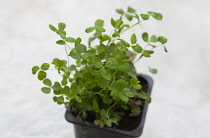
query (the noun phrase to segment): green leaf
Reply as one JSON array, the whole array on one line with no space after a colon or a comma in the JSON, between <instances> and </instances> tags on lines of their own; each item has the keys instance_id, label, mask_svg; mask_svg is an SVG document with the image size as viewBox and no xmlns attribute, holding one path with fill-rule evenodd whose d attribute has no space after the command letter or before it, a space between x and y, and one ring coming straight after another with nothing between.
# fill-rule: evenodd
<instances>
[{"instance_id":1,"label":"green leaf","mask_svg":"<svg viewBox=\"0 0 210 138\"><path fill-rule=\"evenodd\" d=\"M118 125L118 119L116 118L111 118L112 123L114 123Z\"/></svg>"},{"instance_id":2,"label":"green leaf","mask_svg":"<svg viewBox=\"0 0 210 138\"><path fill-rule=\"evenodd\" d=\"M110 91L111 90L114 91L115 90L119 92L124 91L122 90L126 87L128 87L128 82L127 82L123 80L118 80L118 81L113 83L108 87Z\"/></svg>"},{"instance_id":3,"label":"green leaf","mask_svg":"<svg viewBox=\"0 0 210 138\"><path fill-rule=\"evenodd\" d=\"M57 96L57 101L63 103L64 101L64 97L63 96L59 96L58 98Z\"/></svg>"},{"instance_id":4,"label":"green leaf","mask_svg":"<svg viewBox=\"0 0 210 138\"><path fill-rule=\"evenodd\" d=\"M107 126L111 127L112 125L112 121L109 119L105 119L104 121Z\"/></svg>"},{"instance_id":5,"label":"green leaf","mask_svg":"<svg viewBox=\"0 0 210 138\"><path fill-rule=\"evenodd\" d=\"M102 26L96 25L95 28L97 32L105 32L106 31Z\"/></svg>"},{"instance_id":6,"label":"green leaf","mask_svg":"<svg viewBox=\"0 0 210 138\"><path fill-rule=\"evenodd\" d=\"M119 96L122 101L127 102L129 101L129 98L123 93L119 93Z\"/></svg>"},{"instance_id":7,"label":"green leaf","mask_svg":"<svg viewBox=\"0 0 210 138\"><path fill-rule=\"evenodd\" d=\"M111 80L112 76L110 72L108 70L104 69L101 71L101 73L102 77L106 79L107 80Z\"/></svg>"},{"instance_id":8,"label":"green leaf","mask_svg":"<svg viewBox=\"0 0 210 138\"><path fill-rule=\"evenodd\" d=\"M117 20L116 24L116 28L119 28L123 23L123 21L121 20Z\"/></svg>"},{"instance_id":9,"label":"green leaf","mask_svg":"<svg viewBox=\"0 0 210 138\"><path fill-rule=\"evenodd\" d=\"M53 25L49 24L49 27L52 31L57 32L57 30Z\"/></svg>"},{"instance_id":10,"label":"green leaf","mask_svg":"<svg viewBox=\"0 0 210 138\"><path fill-rule=\"evenodd\" d=\"M109 116L104 108L103 110L102 108L100 115L104 118L108 119L109 117Z\"/></svg>"},{"instance_id":11,"label":"green leaf","mask_svg":"<svg viewBox=\"0 0 210 138\"><path fill-rule=\"evenodd\" d=\"M76 70L76 66L74 65L72 65L69 67L70 71Z\"/></svg>"},{"instance_id":12,"label":"green leaf","mask_svg":"<svg viewBox=\"0 0 210 138\"><path fill-rule=\"evenodd\" d=\"M158 20L162 20L163 17L161 13L152 12L148 12L154 19Z\"/></svg>"},{"instance_id":13,"label":"green leaf","mask_svg":"<svg viewBox=\"0 0 210 138\"><path fill-rule=\"evenodd\" d=\"M158 42L158 40L156 36L154 35L153 34L150 38L150 42Z\"/></svg>"},{"instance_id":14,"label":"green leaf","mask_svg":"<svg viewBox=\"0 0 210 138\"><path fill-rule=\"evenodd\" d=\"M132 44L135 44L137 41L135 33L134 32L131 36L130 40Z\"/></svg>"},{"instance_id":15,"label":"green leaf","mask_svg":"<svg viewBox=\"0 0 210 138\"><path fill-rule=\"evenodd\" d=\"M138 96L143 99L144 99L149 103L151 103L151 98L149 94L144 92L140 92L142 93L138 93Z\"/></svg>"},{"instance_id":16,"label":"green leaf","mask_svg":"<svg viewBox=\"0 0 210 138\"><path fill-rule=\"evenodd\" d=\"M141 89L142 87L139 83L141 82L137 79L139 78L132 78L130 81L131 85L136 89Z\"/></svg>"},{"instance_id":17,"label":"green leaf","mask_svg":"<svg viewBox=\"0 0 210 138\"><path fill-rule=\"evenodd\" d=\"M151 68L149 66L149 71L153 74L157 74L158 70L157 72L157 69Z\"/></svg>"},{"instance_id":18,"label":"green leaf","mask_svg":"<svg viewBox=\"0 0 210 138\"><path fill-rule=\"evenodd\" d=\"M95 27L88 27L90 28L86 28L85 32L88 33L89 33L93 31L94 31Z\"/></svg>"},{"instance_id":19,"label":"green leaf","mask_svg":"<svg viewBox=\"0 0 210 138\"><path fill-rule=\"evenodd\" d=\"M75 40L75 44L80 43L81 43L82 39L79 37Z\"/></svg>"},{"instance_id":20,"label":"green leaf","mask_svg":"<svg viewBox=\"0 0 210 138\"><path fill-rule=\"evenodd\" d=\"M124 14L124 11L121 9L116 9L116 12L120 14Z\"/></svg>"},{"instance_id":21,"label":"green leaf","mask_svg":"<svg viewBox=\"0 0 210 138\"><path fill-rule=\"evenodd\" d=\"M103 67L103 63L102 63L100 58L96 57L94 57L92 61L94 66L97 68L102 68Z\"/></svg>"},{"instance_id":22,"label":"green leaf","mask_svg":"<svg viewBox=\"0 0 210 138\"><path fill-rule=\"evenodd\" d=\"M75 43L75 39L73 37L69 37L65 39L67 40L66 41L71 43Z\"/></svg>"},{"instance_id":23,"label":"green leaf","mask_svg":"<svg viewBox=\"0 0 210 138\"><path fill-rule=\"evenodd\" d=\"M70 92L70 88L67 86L65 86L62 91L64 95L65 94L68 94Z\"/></svg>"},{"instance_id":24,"label":"green leaf","mask_svg":"<svg viewBox=\"0 0 210 138\"><path fill-rule=\"evenodd\" d=\"M74 59L79 60L77 59L81 59L80 58L79 54L75 51L75 48L74 48L70 51L69 56L70 56Z\"/></svg>"},{"instance_id":25,"label":"green leaf","mask_svg":"<svg viewBox=\"0 0 210 138\"><path fill-rule=\"evenodd\" d=\"M51 89L47 87L42 87L41 90L43 93L48 94L51 92Z\"/></svg>"},{"instance_id":26,"label":"green leaf","mask_svg":"<svg viewBox=\"0 0 210 138\"><path fill-rule=\"evenodd\" d=\"M55 42L57 43L55 44L64 45L66 44L66 42L62 40L59 40Z\"/></svg>"},{"instance_id":27,"label":"green leaf","mask_svg":"<svg viewBox=\"0 0 210 138\"><path fill-rule=\"evenodd\" d=\"M50 87L52 84L51 80L47 79L46 78L43 82L43 84L44 84Z\"/></svg>"},{"instance_id":28,"label":"green leaf","mask_svg":"<svg viewBox=\"0 0 210 138\"><path fill-rule=\"evenodd\" d=\"M144 32L142 35L143 40L146 42L148 42L149 37L148 34L149 33Z\"/></svg>"},{"instance_id":29,"label":"green leaf","mask_svg":"<svg viewBox=\"0 0 210 138\"><path fill-rule=\"evenodd\" d=\"M124 91L123 91L126 96L129 97L134 97L134 92L133 94L129 88L124 88Z\"/></svg>"},{"instance_id":30,"label":"green leaf","mask_svg":"<svg viewBox=\"0 0 210 138\"><path fill-rule=\"evenodd\" d=\"M165 44L167 42L167 38L166 38L163 36L159 36L158 39L159 42L163 44Z\"/></svg>"},{"instance_id":31,"label":"green leaf","mask_svg":"<svg viewBox=\"0 0 210 138\"><path fill-rule=\"evenodd\" d=\"M119 70L123 72L125 72L129 70L130 66L128 62L127 61L123 61L118 67Z\"/></svg>"},{"instance_id":32,"label":"green leaf","mask_svg":"<svg viewBox=\"0 0 210 138\"><path fill-rule=\"evenodd\" d=\"M114 28L116 28L116 22L112 17L111 19L111 23Z\"/></svg>"},{"instance_id":33,"label":"green leaf","mask_svg":"<svg viewBox=\"0 0 210 138\"><path fill-rule=\"evenodd\" d=\"M81 103L82 103L82 100L80 96L76 95L75 97L78 102Z\"/></svg>"},{"instance_id":34,"label":"green leaf","mask_svg":"<svg viewBox=\"0 0 210 138\"><path fill-rule=\"evenodd\" d=\"M106 62L105 66L109 68L117 68L118 63L116 59L114 58L108 58Z\"/></svg>"},{"instance_id":35,"label":"green leaf","mask_svg":"<svg viewBox=\"0 0 210 138\"><path fill-rule=\"evenodd\" d=\"M55 91L59 91L61 88L61 86L59 82L55 82L53 86L52 87L53 90Z\"/></svg>"},{"instance_id":36,"label":"green leaf","mask_svg":"<svg viewBox=\"0 0 210 138\"><path fill-rule=\"evenodd\" d=\"M48 63L44 63L41 65L41 69L44 70L48 70L50 66Z\"/></svg>"},{"instance_id":37,"label":"green leaf","mask_svg":"<svg viewBox=\"0 0 210 138\"><path fill-rule=\"evenodd\" d=\"M77 50L79 54L80 52L80 54L85 52L87 48L86 47L85 45L79 43L75 45L76 50Z\"/></svg>"},{"instance_id":38,"label":"green leaf","mask_svg":"<svg viewBox=\"0 0 210 138\"><path fill-rule=\"evenodd\" d=\"M32 66L32 73L34 76L39 69L39 67L38 66L34 66L33 68Z\"/></svg>"},{"instance_id":39,"label":"green leaf","mask_svg":"<svg viewBox=\"0 0 210 138\"><path fill-rule=\"evenodd\" d=\"M101 124L100 123L100 120L94 120L94 124L97 125Z\"/></svg>"},{"instance_id":40,"label":"green leaf","mask_svg":"<svg viewBox=\"0 0 210 138\"><path fill-rule=\"evenodd\" d=\"M38 74L38 79L41 80L45 79L47 74L45 74L47 73L43 71L39 71Z\"/></svg>"},{"instance_id":41,"label":"green leaf","mask_svg":"<svg viewBox=\"0 0 210 138\"><path fill-rule=\"evenodd\" d=\"M132 48L133 50L138 53L141 53L143 49L142 48L141 46L137 44L138 45L132 46Z\"/></svg>"},{"instance_id":42,"label":"green leaf","mask_svg":"<svg viewBox=\"0 0 210 138\"><path fill-rule=\"evenodd\" d=\"M59 31L63 31L65 29L66 25L65 23L59 23L58 26Z\"/></svg>"},{"instance_id":43,"label":"green leaf","mask_svg":"<svg viewBox=\"0 0 210 138\"><path fill-rule=\"evenodd\" d=\"M100 112L100 108L98 103L96 99L94 99L92 100L93 110L96 112Z\"/></svg>"},{"instance_id":44,"label":"green leaf","mask_svg":"<svg viewBox=\"0 0 210 138\"><path fill-rule=\"evenodd\" d=\"M95 21L95 26L103 26L104 22L103 20L99 19Z\"/></svg>"},{"instance_id":45,"label":"green leaf","mask_svg":"<svg viewBox=\"0 0 210 138\"><path fill-rule=\"evenodd\" d=\"M60 32L59 33L59 34L62 39L66 39L66 35L64 33Z\"/></svg>"},{"instance_id":46,"label":"green leaf","mask_svg":"<svg viewBox=\"0 0 210 138\"><path fill-rule=\"evenodd\" d=\"M136 10L129 6L127 10L127 12L131 13L135 13L136 11Z\"/></svg>"},{"instance_id":47,"label":"green leaf","mask_svg":"<svg viewBox=\"0 0 210 138\"><path fill-rule=\"evenodd\" d=\"M141 18L144 20L148 20L150 16L147 14L140 14Z\"/></svg>"},{"instance_id":48,"label":"green leaf","mask_svg":"<svg viewBox=\"0 0 210 138\"><path fill-rule=\"evenodd\" d=\"M151 55L152 53L153 55L154 51L146 50L144 50L142 54L144 57L150 57Z\"/></svg>"},{"instance_id":49,"label":"green leaf","mask_svg":"<svg viewBox=\"0 0 210 138\"><path fill-rule=\"evenodd\" d=\"M127 14L125 14L125 16L130 22L133 18L131 15Z\"/></svg>"},{"instance_id":50,"label":"green leaf","mask_svg":"<svg viewBox=\"0 0 210 138\"><path fill-rule=\"evenodd\" d=\"M167 49L164 45L164 51L167 52L169 51Z\"/></svg>"}]
</instances>

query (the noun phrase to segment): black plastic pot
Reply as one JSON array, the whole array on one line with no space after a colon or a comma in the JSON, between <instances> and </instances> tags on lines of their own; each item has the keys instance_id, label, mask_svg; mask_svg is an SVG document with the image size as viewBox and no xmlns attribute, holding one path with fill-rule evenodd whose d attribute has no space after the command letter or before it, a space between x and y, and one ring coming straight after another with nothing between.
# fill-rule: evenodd
<instances>
[{"instance_id":1,"label":"black plastic pot","mask_svg":"<svg viewBox=\"0 0 210 138\"><path fill-rule=\"evenodd\" d=\"M146 101L143 106L143 110L142 110L140 122L137 128L131 131L126 131L122 130L114 129L107 127L101 128L90 123L84 122L80 122L74 118L74 117L71 113L70 108L67 108L65 115L66 120L74 124L75 136L75 138L136 138L140 136L142 134L145 120L148 106L148 104ZM148 89L147 93L151 94L151 93L153 82L152 78L146 75L141 75L138 77L141 82L148 85ZM87 129L89 130L85 131L80 128L89 128Z\"/></svg>"}]
</instances>

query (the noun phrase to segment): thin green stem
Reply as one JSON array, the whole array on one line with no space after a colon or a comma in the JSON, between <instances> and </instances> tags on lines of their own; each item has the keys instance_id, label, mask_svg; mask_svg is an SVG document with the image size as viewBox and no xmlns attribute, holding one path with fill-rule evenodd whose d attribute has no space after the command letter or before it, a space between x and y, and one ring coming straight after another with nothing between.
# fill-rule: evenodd
<instances>
[{"instance_id":1,"label":"thin green stem","mask_svg":"<svg viewBox=\"0 0 210 138\"><path fill-rule=\"evenodd\" d=\"M69 59L67 50L66 46L67 48L67 45L65 45L65 50L68 62L68 68L69 66ZM69 68L68 69L69 71Z\"/></svg>"}]
</instances>

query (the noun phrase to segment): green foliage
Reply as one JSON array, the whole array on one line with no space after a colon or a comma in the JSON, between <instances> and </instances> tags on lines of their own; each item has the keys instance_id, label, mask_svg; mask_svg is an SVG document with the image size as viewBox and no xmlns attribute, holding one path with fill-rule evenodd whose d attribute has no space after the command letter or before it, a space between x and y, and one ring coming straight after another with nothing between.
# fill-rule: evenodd
<instances>
[{"instance_id":1,"label":"green foliage","mask_svg":"<svg viewBox=\"0 0 210 138\"><path fill-rule=\"evenodd\" d=\"M58 59L58 58L53 59L51 63L44 63L39 66L32 67L32 74L37 75L38 80L42 81L45 86L40 89L43 93L48 94L51 92L54 94L53 101L58 104L71 106L74 111L78 114L77 119L83 121L88 115L88 111L91 111L95 115L94 124L100 127L106 126L111 127L115 124L117 125L121 118L121 114L116 110L121 109L129 110L131 116L138 116L141 112L140 107L140 103L144 100L151 103L151 97L147 93L142 91L142 87L139 82L135 68L134 63L143 58L151 57L156 47L163 47L164 51L168 52L165 45L168 39L163 36L150 35L145 31L142 36L138 36L139 33L131 33L130 41L127 41L121 38L122 33L138 25L143 21L149 20L150 16L157 20L162 20L162 14L154 12L148 12L148 14L142 14L136 13L136 10L129 6L126 10L118 9L115 11L119 14L119 18L111 18L110 23L113 28L112 32L107 34L104 26L105 22L101 19L97 19L92 26L85 29L85 32L91 34L87 45L82 42L82 38L69 36L65 31L66 27L66 23L58 23L57 28L50 24L49 26L50 30L57 34L60 39L55 43L63 46L67 55L67 60ZM54 71L62 76L55 81L51 80L47 74L48 71ZM154 74L156 74L157 70L149 67L149 71ZM75 59L75 62L70 62L69 58ZM138 102L133 102L133 100L138 98ZM143 46L144 42L147 45Z\"/></svg>"}]
</instances>

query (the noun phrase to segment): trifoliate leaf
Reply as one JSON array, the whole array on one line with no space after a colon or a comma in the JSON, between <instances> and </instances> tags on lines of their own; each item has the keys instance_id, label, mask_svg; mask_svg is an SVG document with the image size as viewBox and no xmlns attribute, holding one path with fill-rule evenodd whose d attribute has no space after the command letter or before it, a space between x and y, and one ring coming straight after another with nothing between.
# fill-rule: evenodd
<instances>
[{"instance_id":1,"label":"trifoliate leaf","mask_svg":"<svg viewBox=\"0 0 210 138\"><path fill-rule=\"evenodd\" d=\"M32 73L34 76L39 69L39 67L38 66L34 66L32 69Z\"/></svg>"},{"instance_id":2,"label":"trifoliate leaf","mask_svg":"<svg viewBox=\"0 0 210 138\"><path fill-rule=\"evenodd\" d=\"M41 65L41 69L44 70L48 70L50 66L48 63L44 63Z\"/></svg>"},{"instance_id":3,"label":"trifoliate leaf","mask_svg":"<svg viewBox=\"0 0 210 138\"><path fill-rule=\"evenodd\" d=\"M108 87L110 91L111 90L114 91L115 90L119 92L123 91L124 88L128 86L128 82L127 82L123 80L118 80L120 81L117 81L113 83Z\"/></svg>"},{"instance_id":4,"label":"trifoliate leaf","mask_svg":"<svg viewBox=\"0 0 210 138\"><path fill-rule=\"evenodd\" d=\"M148 34L149 33L144 32L142 35L143 40L146 42L148 42L149 37Z\"/></svg>"},{"instance_id":5,"label":"trifoliate leaf","mask_svg":"<svg viewBox=\"0 0 210 138\"><path fill-rule=\"evenodd\" d=\"M43 93L48 94L51 92L51 89L47 87L42 87L41 90Z\"/></svg>"},{"instance_id":6,"label":"trifoliate leaf","mask_svg":"<svg viewBox=\"0 0 210 138\"><path fill-rule=\"evenodd\" d=\"M52 84L51 80L47 79L46 78L43 82L43 84L44 84L50 87Z\"/></svg>"},{"instance_id":7,"label":"trifoliate leaf","mask_svg":"<svg viewBox=\"0 0 210 138\"><path fill-rule=\"evenodd\" d=\"M42 71L39 71L38 74L38 79L41 80L45 79L47 75L46 72Z\"/></svg>"},{"instance_id":8,"label":"trifoliate leaf","mask_svg":"<svg viewBox=\"0 0 210 138\"><path fill-rule=\"evenodd\" d=\"M132 47L132 48L135 52L140 53L142 52L143 48L139 45L138 44L133 46Z\"/></svg>"},{"instance_id":9,"label":"trifoliate leaf","mask_svg":"<svg viewBox=\"0 0 210 138\"><path fill-rule=\"evenodd\" d=\"M131 36L130 40L132 44L135 44L137 41L135 33L134 32Z\"/></svg>"}]
</instances>

